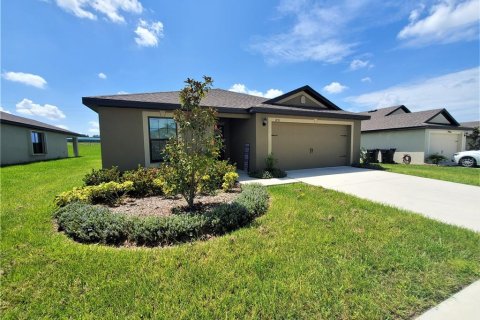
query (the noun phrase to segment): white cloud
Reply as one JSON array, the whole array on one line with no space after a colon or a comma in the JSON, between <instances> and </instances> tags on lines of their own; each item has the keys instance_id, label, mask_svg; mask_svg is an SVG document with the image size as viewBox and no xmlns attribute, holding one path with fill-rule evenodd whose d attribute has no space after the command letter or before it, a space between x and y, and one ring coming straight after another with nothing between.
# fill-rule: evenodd
<instances>
[{"instance_id":1,"label":"white cloud","mask_svg":"<svg viewBox=\"0 0 480 320\"><path fill-rule=\"evenodd\" d=\"M427 15L421 18L424 8L422 7L416 9L411 12L409 18L409 24L402 29L397 35L398 39L405 41L406 45L415 46L421 46L436 43L448 43L478 39L479 35L479 29L478 24L480 20L480 2L476 0L459 1L455 0L440 1L431 7Z\"/></svg>"},{"instance_id":2,"label":"white cloud","mask_svg":"<svg viewBox=\"0 0 480 320\"><path fill-rule=\"evenodd\" d=\"M107 75L102 72L101 71L98 75L99 78L102 79L106 79L107 77Z\"/></svg>"},{"instance_id":3,"label":"white cloud","mask_svg":"<svg viewBox=\"0 0 480 320\"><path fill-rule=\"evenodd\" d=\"M80 18L84 18L96 21L97 17L92 11L92 10L105 15L110 21L118 23L124 22L125 18L118 12L120 11L138 14L142 12L143 10L142 4L137 0L56 0L57 5L64 10Z\"/></svg>"},{"instance_id":4,"label":"white cloud","mask_svg":"<svg viewBox=\"0 0 480 320\"><path fill-rule=\"evenodd\" d=\"M6 72L2 74L3 78L10 81L17 82L27 85L33 86L39 88L45 88L47 81L42 77L38 75L28 73L18 72Z\"/></svg>"},{"instance_id":5,"label":"white cloud","mask_svg":"<svg viewBox=\"0 0 480 320\"><path fill-rule=\"evenodd\" d=\"M480 68L474 68L404 84L400 84L386 89L346 98L346 101L353 103L354 105L368 109L380 107L384 107L399 104L403 104L415 111L436 108L447 108L458 120L479 119L479 112L480 98L478 93Z\"/></svg>"},{"instance_id":6,"label":"white cloud","mask_svg":"<svg viewBox=\"0 0 480 320\"><path fill-rule=\"evenodd\" d=\"M405 10L410 11L411 5L402 1L352 0L281 0L281 1L270 24L282 31L261 36L254 38L251 44L250 49L263 55L267 62L271 63L313 61L325 63L336 63L343 60L357 50L357 45L362 41L362 37L367 29L390 23L404 17Z\"/></svg>"},{"instance_id":7,"label":"white cloud","mask_svg":"<svg viewBox=\"0 0 480 320\"><path fill-rule=\"evenodd\" d=\"M89 127L88 132L92 134L97 135L99 134L99 122L97 121L90 121L89 123Z\"/></svg>"},{"instance_id":8,"label":"white cloud","mask_svg":"<svg viewBox=\"0 0 480 320\"><path fill-rule=\"evenodd\" d=\"M361 82L368 83L372 82L371 78L369 77L365 77L361 79Z\"/></svg>"},{"instance_id":9,"label":"white cloud","mask_svg":"<svg viewBox=\"0 0 480 320\"><path fill-rule=\"evenodd\" d=\"M0 111L3 112L11 114L11 112L5 109L1 106L0 107Z\"/></svg>"},{"instance_id":10,"label":"white cloud","mask_svg":"<svg viewBox=\"0 0 480 320\"><path fill-rule=\"evenodd\" d=\"M158 45L158 40L163 37L163 23L159 21L149 23L141 18L138 23L135 31L134 31L137 36L135 38L136 43L140 46L150 47Z\"/></svg>"},{"instance_id":11,"label":"white cloud","mask_svg":"<svg viewBox=\"0 0 480 320\"><path fill-rule=\"evenodd\" d=\"M128 92L124 91L118 91L117 94L130 94Z\"/></svg>"},{"instance_id":12,"label":"white cloud","mask_svg":"<svg viewBox=\"0 0 480 320\"><path fill-rule=\"evenodd\" d=\"M53 105L48 104L44 104L43 106L39 104L33 103L33 101L26 98L16 104L16 112L27 115L34 116L38 116L47 118L51 120L56 120L63 119L67 116L57 107Z\"/></svg>"},{"instance_id":13,"label":"white cloud","mask_svg":"<svg viewBox=\"0 0 480 320\"><path fill-rule=\"evenodd\" d=\"M267 98L270 99L281 95L284 93L280 90L276 89L270 89L268 90L264 93L260 91L256 90L251 90L247 88L244 84L241 84L237 83L239 84L234 84L229 90L229 91L248 94L261 97Z\"/></svg>"},{"instance_id":14,"label":"white cloud","mask_svg":"<svg viewBox=\"0 0 480 320\"><path fill-rule=\"evenodd\" d=\"M352 71L353 71L364 68L372 68L374 65L369 62L371 61L367 60L355 59L351 61L349 69Z\"/></svg>"},{"instance_id":15,"label":"white cloud","mask_svg":"<svg viewBox=\"0 0 480 320\"><path fill-rule=\"evenodd\" d=\"M70 129L65 125L55 125L55 126L65 130L66 130Z\"/></svg>"},{"instance_id":16,"label":"white cloud","mask_svg":"<svg viewBox=\"0 0 480 320\"><path fill-rule=\"evenodd\" d=\"M328 85L327 85L322 89L325 91L332 94L335 94L343 92L344 90L348 88L348 87L343 85L338 82L333 82Z\"/></svg>"}]
</instances>

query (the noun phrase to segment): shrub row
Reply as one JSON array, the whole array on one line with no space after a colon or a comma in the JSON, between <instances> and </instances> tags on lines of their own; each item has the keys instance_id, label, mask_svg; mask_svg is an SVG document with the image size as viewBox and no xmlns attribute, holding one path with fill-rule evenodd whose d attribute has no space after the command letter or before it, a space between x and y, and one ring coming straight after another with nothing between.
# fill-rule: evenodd
<instances>
[{"instance_id":1,"label":"shrub row","mask_svg":"<svg viewBox=\"0 0 480 320\"><path fill-rule=\"evenodd\" d=\"M129 196L138 197L152 196L165 194L172 195L177 186L166 185L163 176L169 173L165 172L158 168L146 168L139 166L138 169L126 171L122 173L118 170L118 166L107 169L94 169L84 177L83 181L86 187L102 185L112 182L119 183L130 181L134 184L128 192ZM235 182L238 178L238 174L235 171L235 167L226 161L216 161L209 174L203 181L200 192L208 193L214 190L222 189L227 191L234 187ZM168 170L167 167L162 170Z\"/></svg>"},{"instance_id":2,"label":"shrub row","mask_svg":"<svg viewBox=\"0 0 480 320\"><path fill-rule=\"evenodd\" d=\"M118 245L127 241L141 245L151 246L162 245L168 245L190 241L203 238L209 235L220 235L249 224L254 218L266 212L268 208L268 193L264 186L252 184L244 186L240 195L233 203L221 205L203 214L182 213L164 217L134 217L121 214L114 214L104 207L90 205L80 202L71 203L57 210L54 214L60 230L64 231L67 235L80 242L91 243L98 243Z\"/></svg>"},{"instance_id":3,"label":"shrub row","mask_svg":"<svg viewBox=\"0 0 480 320\"><path fill-rule=\"evenodd\" d=\"M98 185L88 186L83 187L64 192L56 196L54 201L57 206L61 207L73 202L80 202L90 204L102 203L112 205L116 203L120 197L133 190L133 182L129 181L126 181L122 183L112 181L110 182L105 182Z\"/></svg>"},{"instance_id":4,"label":"shrub row","mask_svg":"<svg viewBox=\"0 0 480 320\"><path fill-rule=\"evenodd\" d=\"M274 169L268 169L250 172L248 176L253 177L259 179L264 179L279 178L283 178L287 176L286 172L282 170L277 168L272 168Z\"/></svg>"}]
</instances>

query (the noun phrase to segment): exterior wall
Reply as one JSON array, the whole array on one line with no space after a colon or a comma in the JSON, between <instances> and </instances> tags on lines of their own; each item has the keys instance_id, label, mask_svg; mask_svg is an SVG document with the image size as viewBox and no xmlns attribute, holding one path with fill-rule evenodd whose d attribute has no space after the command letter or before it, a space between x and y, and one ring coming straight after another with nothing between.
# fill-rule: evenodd
<instances>
[{"instance_id":1,"label":"exterior wall","mask_svg":"<svg viewBox=\"0 0 480 320\"><path fill-rule=\"evenodd\" d=\"M361 133L361 147L367 149L384 149L395 148L397 149L394 156L394 161L400 163L402 162L403 155L407 153L411 155L412 159L411 164L423 164L425 157L425 149L427 140L426 129L419 129L417 130L382 131L376 132L365 132Z\"/></svg>"},{"instance_id":2,"label":"exterior wall","mask_svg":"<svg viewBox=\"0 0 480 320\"><path fill-rule=\"evenodd\" d=\"M144 145L144 131L142 117L142 110L121 108L101 107L98 110L101 138L102 165L105 169L114 166L118 166L120 170L134 169L139 165L146 165Z\"/></svg>"},{"instance_id":3,"label":"exterior wall","mask_svg":"<svg viewBox=\"0 0 480 320\"><path fill-rule=\"evenodd\" d=\"M24 163L47 160L64 158L68 157L67 140L68 135L54 132L32 129L24 127L7 124L0 124L1 142L1 165ZM41 132L44 133L46 145L46 154L33 154L33 150L31 138L31 131Z\"/></svg>"}]
</instances>

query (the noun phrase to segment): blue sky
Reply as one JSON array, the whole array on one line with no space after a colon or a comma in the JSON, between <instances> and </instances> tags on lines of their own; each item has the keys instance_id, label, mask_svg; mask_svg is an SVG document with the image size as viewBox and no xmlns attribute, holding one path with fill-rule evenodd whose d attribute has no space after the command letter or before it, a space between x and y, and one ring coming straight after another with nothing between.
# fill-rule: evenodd
<instances>
[{"instance_id":1,"label":"blue sky","mask_svg":"<svg viewBox=\"0 0 480 320\"><path fill-rule=\"evenodd\" d=\"M213 76L215 87L271 97L308 84L344 109L354 112L403 103L413 111L446 107L458 121L479 120L479 0L417 1L372 1L366 0L344 1L282 0L242 1L218 0L214 1L78 0L21 0L1 2L1 108L6 111L90 135L98 132L98 116L81 103L81 97L94 95L179 90L187 77Z\"/></svg>"}]
</instances>

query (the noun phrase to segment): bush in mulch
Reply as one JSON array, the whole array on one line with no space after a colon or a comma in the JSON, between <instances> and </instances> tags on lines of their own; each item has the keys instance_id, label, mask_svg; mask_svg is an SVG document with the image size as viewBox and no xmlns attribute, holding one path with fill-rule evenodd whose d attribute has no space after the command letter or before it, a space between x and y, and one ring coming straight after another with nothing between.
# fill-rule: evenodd
<instances>
[{"instance_id":1,"label":"bush in mulch","mask_svg":"<svg viewBox=\"0 0 480 320\"><path fill-rule=\"evenodd\" d=\"M71 203L57 210L53 215L58 224L58 229L77 241L85 243L99 243L112 245L131 244L150 246L162 246L169 245L207 238L213 235L221 235L247 225L257 217L265 213L268 208L269 195L265 187L258 184L244 185L239 196L231 203L226 203L210 209L205 212L189 212L183 211L167 216L157 216L141 217L122 214L114 214L104 207L78 202Z\"/></svg>"}]
</instances>

